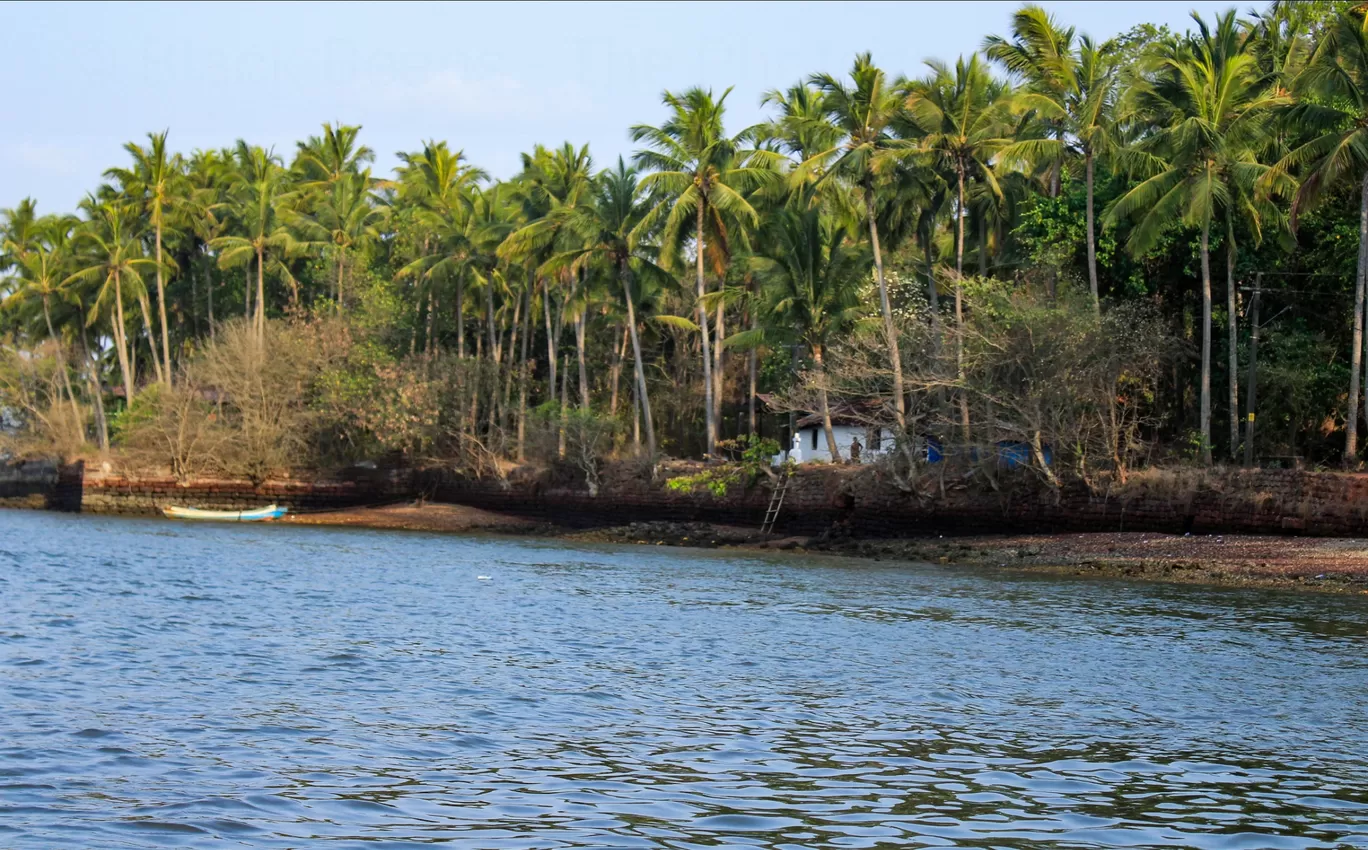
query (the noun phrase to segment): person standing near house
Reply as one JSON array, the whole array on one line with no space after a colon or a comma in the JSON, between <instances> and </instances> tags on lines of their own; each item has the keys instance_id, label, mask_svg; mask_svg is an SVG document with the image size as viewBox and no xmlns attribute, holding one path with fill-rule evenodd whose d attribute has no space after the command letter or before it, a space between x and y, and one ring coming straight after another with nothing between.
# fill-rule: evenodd
<instances>
[{"instance_id":1,"label":"person standing near house","mask_svg":"<svg viewBox=\"0 0 1368 850\"><path fill-rule=\"evenodd\" d=\"M849 455L852 463L859 463L862 449L862 447L857 437L853 437L849 449Z\"/></svg>"}]
</instances>

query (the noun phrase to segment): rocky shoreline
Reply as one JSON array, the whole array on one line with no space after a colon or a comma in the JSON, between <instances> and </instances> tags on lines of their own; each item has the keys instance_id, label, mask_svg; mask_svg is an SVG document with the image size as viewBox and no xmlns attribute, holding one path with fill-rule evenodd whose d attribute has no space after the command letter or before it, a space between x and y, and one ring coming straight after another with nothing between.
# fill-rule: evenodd
<instances>
[{"instance_id":1,"label":"rocky shoreline","mask_svg":"<svg viewBox=\"0 0 1368 850\"><path fill-rule=\"evenodd\" d=\"M641 522L582 531L461 505L415 503L378 508L359 508L287 516L288 523L456 533L480 532L543 536L583 542L809 552L882 560L905 560L974 567L1003 568L1058 575L1246 587L1266 587L1368 595L1368 539L1224 535L1182 535L1141 532L1066 534L1029 534L881 539L826 535L766 539L754 528L698 522Z\"/></svg>"}]
</instances>

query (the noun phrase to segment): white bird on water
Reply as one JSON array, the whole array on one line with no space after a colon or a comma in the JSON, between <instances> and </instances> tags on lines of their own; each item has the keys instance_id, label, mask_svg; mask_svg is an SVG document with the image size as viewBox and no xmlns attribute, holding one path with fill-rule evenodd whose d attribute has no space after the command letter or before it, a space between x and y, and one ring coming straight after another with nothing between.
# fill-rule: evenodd
<instances>
[{"instance_id":1,"label":"white bird on water","mask_svg":"<svg viewBox=\"0 0 1368 850\"><path fill-rule=\"evenodd\" d=\"M477 575L477 580L485 581L490 580L490 576L483 575L479 575L478 577Z\"/></svg>"}]
</instances>

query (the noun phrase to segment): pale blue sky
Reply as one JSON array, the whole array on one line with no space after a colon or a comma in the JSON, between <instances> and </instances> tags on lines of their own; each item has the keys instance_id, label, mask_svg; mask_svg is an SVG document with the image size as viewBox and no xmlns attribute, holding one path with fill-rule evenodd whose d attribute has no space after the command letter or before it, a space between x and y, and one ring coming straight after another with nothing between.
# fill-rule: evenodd
<instances>
[{"instance_id":1,"label":"pale blue sky","mask_svg":"<svg viewBox=\"0 0 1368 850\"><path fill-rule=\"evenodd\" d=\"M445 139L498 178L516 173L519 153L537 143L588 142L599 166L632 151L626 128L663 117L658 95L666 88L736 86L728 102L731 128L761 120L760 95L817 71L845 72L856 52L867 50L891 73L921 74L926 57L950 58L978 48L987 33L1003 33L1018 2L507 4L217 4L89 4L0 2L0 78L7 81L0 135L0 208L31 194L44 212L70 210L111 165L124 163L122 143L166 127L176 150L230 145L238 136L290 156L295 141L316 132L324 120L364 125L362 140L378 151L377 171L388 172L397 150L415 150L425 138ZM1189 9L1210 17L1230 2L1045 2L1062 21L1102 39L1144 21L1186 29Z\"/></svg>"}]
</instances>

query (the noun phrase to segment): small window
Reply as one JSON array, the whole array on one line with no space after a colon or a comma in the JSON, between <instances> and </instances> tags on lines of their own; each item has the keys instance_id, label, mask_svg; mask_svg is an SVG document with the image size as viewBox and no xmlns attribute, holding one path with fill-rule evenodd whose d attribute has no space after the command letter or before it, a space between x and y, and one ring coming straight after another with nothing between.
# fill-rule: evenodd
<instances>
[{"instance_id":1,"label":"small window","mask_svg":"<svg viewBox=\"0 0 1368 850\"><path fill-rule=\"evenodd\" d=\"M881 428L873 427L867 433L867 449L871 451L879 451L881 448Z\"/></svg>"},{"instance_id":2,"label":"small window","mask_svg":"<svg viewBox=\"0 0 1368 850\"><path fill-rule=\"evenodd\" d=\"M817 429L813 428L811 431L811 448L816 450L818 445L818 438Z\"/></svg>"}]
</instances>

